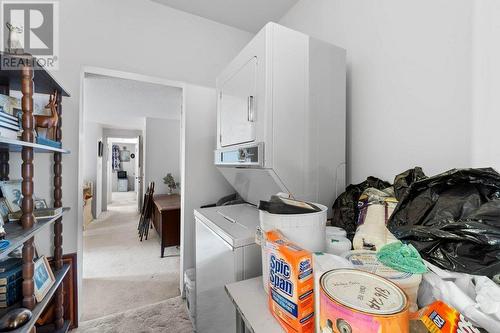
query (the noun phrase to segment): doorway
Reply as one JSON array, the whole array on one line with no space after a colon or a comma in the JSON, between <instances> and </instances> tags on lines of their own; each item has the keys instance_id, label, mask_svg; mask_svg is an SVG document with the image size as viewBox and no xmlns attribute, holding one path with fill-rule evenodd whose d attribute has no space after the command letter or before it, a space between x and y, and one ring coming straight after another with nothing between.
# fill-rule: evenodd
<instances>
[{"instance_id":1,"label":"doorway","mask_svg":"<svg viewBox=\"0 0 500 333\"><path fill-rule=\"evenodd\" d=\"M140 144L140 136L133 138L121 138L107 137L107 144L108 150L107 154L108 158L106 164L107 180L106 189L107 187L106 195L107 205L113 204L115 206L125 205L130 206L134 206L139 213L140 211L140 197L142 192L140 188L142 184L142 165L140 158L143 149Z\"/></svg>"},{"instance_id":2,"label":"doorway","mask_svg":"<svg viewBox=\"0 0 500 333\"><path fill-rule=\"evenodd\" d=\"M96 211L96 218L82 233L82 247L83 259L81 293L82 321L90 320L166 300L179 295L180 258L179 249L175 247L167 248L165 258L160 258L160 243L158 234L152 229L148 239L140 242L137 235L138 209L141 205L145 185L152 181L156 183L156 194L168 193L162 179L169 173L183 185L180 177L181 155L181 114L183 99L183 89L179 86L109 75L105 73L84 73L82 80L83 129L80 143L102 151L80 154L84 165L92 165L96 176L84 174L82 178L87 182L95 182L95 200L101 204L100 211Z\"/></svg>"}]
</instances>

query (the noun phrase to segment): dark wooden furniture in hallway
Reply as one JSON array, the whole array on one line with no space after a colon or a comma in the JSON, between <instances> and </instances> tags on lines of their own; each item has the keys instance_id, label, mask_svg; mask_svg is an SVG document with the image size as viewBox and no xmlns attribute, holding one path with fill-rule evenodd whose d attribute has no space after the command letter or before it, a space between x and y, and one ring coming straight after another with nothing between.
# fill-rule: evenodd
<instances>
[{"instance_id":1,"label":"dark wooden furniture in hallway","mask_svg":"<svg viewBox=\"0 0 500 333\"><path fill-rule=\"evenodd\" d=\"M160 194L153 196L153 207L152 218L153 224L160 238L161 248L161 257L164 257L164 251L165 247L180 245L180 195L176 194Z\"/></svg>"}]
</instances>

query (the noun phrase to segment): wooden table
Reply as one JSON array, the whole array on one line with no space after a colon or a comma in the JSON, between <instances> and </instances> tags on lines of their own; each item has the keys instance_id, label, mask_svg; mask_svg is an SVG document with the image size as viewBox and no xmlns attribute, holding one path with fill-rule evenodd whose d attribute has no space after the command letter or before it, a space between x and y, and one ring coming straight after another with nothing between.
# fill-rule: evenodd
<instances>
[{"instance_id":1,"label":"wooden table","mask_svg":"<svg viewBox=\"0 0 500 333\"><path fill-rule=\"evenodd\" d=\"M225 286L226 292L234 304L237 311L237 332L270 333L283 333L284 331L270 312L268 308L267 297L262 285L262 276L229 284Z\"/></svg>"},{"instance_id":2,"label":"wooden table","mask_svg":"<svg viewBox=\"0 0 500 333\"><path fill-rule=\"evenodd\" d=\"M165 247L174 246L180 246L180 195L176 194L159 194L153 196L153 205L152 218L153 224L160 238L161 248L161 257L164 257L164 251Z\"/></svg>"}]
</instances>

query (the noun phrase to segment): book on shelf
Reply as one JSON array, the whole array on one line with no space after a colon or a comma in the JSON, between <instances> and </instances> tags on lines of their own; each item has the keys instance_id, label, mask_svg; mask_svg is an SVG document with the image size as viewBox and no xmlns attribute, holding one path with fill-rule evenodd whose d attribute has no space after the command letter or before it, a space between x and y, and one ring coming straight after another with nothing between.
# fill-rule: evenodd
<instances>
[{"instance_id":1,"label":"book on shelf","mask_svg":"<svg viewBox=\"0 0 500 333\"><path fill-rule=\"evenodd\" d=\"M23 278L21 277L13 281L7 285L0 286L0 294L2 294L9 293L11 289L15 289L20 287L18 286L22 286Z\"/></svg>"},{"instance_id":2,"label":"book on shelf","mask_svg":"<svg viewBox=\"0 0 500 333\"><path fill-rule=\"evenodd\" d=\"M18 119L14 117L10 117L6 114L2 112L0 112L0 121L14 125L15 125L20 127L20 123Z\"/></svg>"},{"instance_id":3,"label":"book on shelf","mask_svg":"<svg viewBox=\"0 0 500 333\"><path fill-rule=\"evenodd\" d=\"M38 136L36 139L36 143L56 148L62 148L62 143L57 141L52 140L42 137Z\"/></svg>"},{"instance_id":4,"label":"book on shelf","mask_svg":"<svg viewBox=\"0 0 500 333\"><path fill-rule=\"evenodd\" d=\"M61 207L57 208L43 208L34 210L33 213L35 219L39 219L50 218L55 217L61 214L62 214L63 209L64 208ZM22 215L22 211L20 211L13 213L9 213L8 218L11 222L20 220Z\"/></svg>"},{"instance_id":5,"label":"book on shelf","mask_svg":"<svg viewBox=\"0 0 500 333\"><path fill-rule=\"evenodd\" d=\"M14 115L5 111L3 108L3 107L0 106L0 117L2 117L8 119L14 120L18 120L18 118Z\"/></svg>"},{"instance_id":6,"label":"book on shelf","mask_svg":"<svg viewBox=\"0 0 500 333\"><path fill-rule=\"evenodd\" d=\"M1 119L0 122L0 127L3 128L12 130L16 131L16 132L20 130L20 127L17 125L13 125L9 123L3 122Z\"/></svg>"},{"instance_id":7,"label":"book on shelf","mask_svg":"<svg viewBox=\"0 0 500 333\"><path fill-rule=\"evenodd\" d=\"M22 285L21 285L16 289L12 295L11 293L0 295L0 309L3 309L13 305L22 299Z\"/></svg>"},{"instance_id":8,"label":"book on shelf","mask_svg":"<svg viewBox=\"0 0 500 333\"><path fill-rule=\"evenodd\" d=\"M0 293L0 302L7 302L10 304L12 304L16 302L21 298L22 294L22 278L17 280L16 280L14 284L10 287L4 293Z\"/></svg>"},{"instance_id":9,"label":"book on shelf","mask_svg":"<svg viewBox=\"0 0 500 333\"><path fill-rule=\"evenodd\" d=\"M0 273L2 273L6 271L8 271L20 265L22 265L22 258L8 258L0 262ZM0 293L2 292L0 289Z\"/></svg>"},{"instance_id":10,"label":"book on shelf","mask_svg":"<svg viewBox=\"0 0 500 333\"><path fill-rule=\"evenodd\" d=\"M7 271L0 273L0 286L6 286L10 283L17 280L18 278L22 277L22 265L20 265L8 271Z\"/></svg>"}]
</instances>

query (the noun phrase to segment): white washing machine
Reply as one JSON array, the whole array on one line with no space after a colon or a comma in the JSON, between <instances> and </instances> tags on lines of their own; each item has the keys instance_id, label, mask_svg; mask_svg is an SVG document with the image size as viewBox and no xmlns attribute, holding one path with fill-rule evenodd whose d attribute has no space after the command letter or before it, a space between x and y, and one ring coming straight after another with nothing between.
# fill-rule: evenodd
<instances>
[{"instance_id":1,"label":"white washing machine","mask_svg":"<svg viewBox=\"0 0 500 333\"><path fill-rule=\"evenodd\" d=\"M228 297L224 288L226 284L259 276L262 274L261 263L261 248L255 242L255 232L259 222L258 210L254 206L247 204L215 207L194 210L196 225L196 317L195 324L197 333L236 333L236 314L234 306Z\"/></svg>"}]
</instances>

